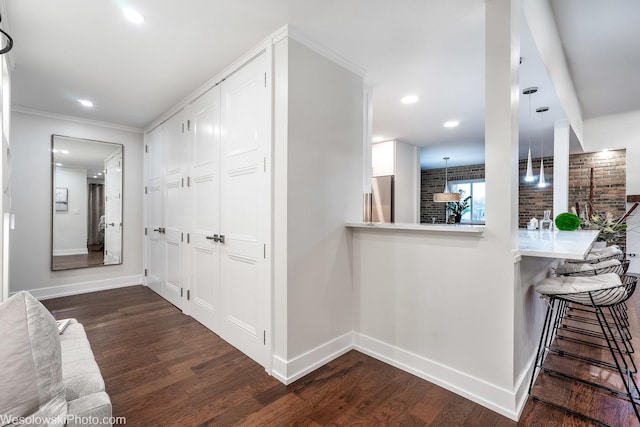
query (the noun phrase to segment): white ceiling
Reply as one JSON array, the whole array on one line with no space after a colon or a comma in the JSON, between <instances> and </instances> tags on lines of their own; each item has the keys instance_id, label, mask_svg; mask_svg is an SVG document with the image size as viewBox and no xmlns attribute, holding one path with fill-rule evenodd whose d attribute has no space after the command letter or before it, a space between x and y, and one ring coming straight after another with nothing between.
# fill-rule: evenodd
<instances>
[{"instance_id":1,"label":"white ceiling","mask_svg":"<svg viewBox=\"0 0 640 427\"><path fill-rule=\"evenodd\" d=\"M374 86L374 134L428 147L426 163L440 168L444 154L452 158L450 165L480 163L484 160L484 0L427 1L409 0L216 0L91 0L15 0L5 2L6 16L1 25L14 37L12 94L14 106L141 128L174 105L250 48L286 23L312 40L334 51L367 71L366 80ZM608 29L599 26L598 34L607 41L587 44L587 56L580 35L573 37L563 33L584 34L599 17L589 12L589 7L597 7L599 0L552 0L567 48L575 47L576 51L567 55L571 68L601 67L598 48L611 53L611 43L618 26L615 20L607 20ZM549 143L553 120L564 116L528 33L523 31L521 86L540 86L533 106L548 105L551 109L545 116ZM580 78L576 88L586 113L598 114L598 86L604 75L598 74L595 82L579 84L594 77L588 75ZM119 7L124 3L139 10L147 17L144 25L136 26L125 20ZM610 96L612 105L599 106L609 112L634 106L615 102L618 97ZM407 94L418 94L421 100L415 105L402 105L398 99ZM529 131L526 107L521 113L521 135ZM452 119L461 120L460 126L454 129L443 129L442 122ZM78 98L91 99L96 106L87 110L77 103ZM640 37L636 37L632 57L637 58ZM640 99L634 87L628 98ZM636 0L614 0L626 6ZM526 153L526 143L522 143L520 153ZM533 130L539 129L539 121L534 121ZM625 23L640 22L625 18Z\"/></svg>"},{"instance_id":2,"label":"white ceiling","mask_svg":"<svg viewBox=\"0 0 640 427\"><path fill-rule=\"evenodd\" d=\"M123 149L119 144L82 139L72 138L56 135L53 137L52 146L57 151L53 153L53 163L60 164L62 168L82 169L86 169L88 177L96 176L103 173L105 166L105 160Z\"/></svg>"},{"instance_id":3,"label":"white ceiling","mask_svg":"<svg viewBox=\"0 0 640 427\"><path fill-rule=\"evenodd\" d=\"M638 81L640 74L640 0L550 0L551 4L575 88L582 107L582 114L585 119L601 116L640 110L640 85Z\"/></svg>"}]
</instances>

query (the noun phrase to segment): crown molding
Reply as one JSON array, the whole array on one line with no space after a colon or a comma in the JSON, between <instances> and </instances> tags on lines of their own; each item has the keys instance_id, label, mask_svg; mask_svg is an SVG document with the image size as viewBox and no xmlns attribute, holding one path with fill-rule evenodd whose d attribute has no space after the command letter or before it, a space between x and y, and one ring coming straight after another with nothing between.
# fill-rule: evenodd
<instances>
[{"instance_id":1,"label":"crown molding","mask_svg":"<svg viewBox=\"0 0 640 427\"><path fill-rule=\"evenodd\" d=\"M118 130L136 133L143 133L143 129L134 127L99 121L86 119L82 118L54 113L38 110L15 106L14 105L10 111L14 112L37 116L68 121L113 129Z\"/></svg>"},{"instance_id":2,"label":"crown molding","mask_svg":"<svg viewBox=\"0 0 640 427\"><path fill-rule=\"evenodd\" d=\"M282 29L277 32L281 39L285 36L291 38L320 55L345 68L364 79L367 72L364 68L356 64L332 50L321 44L314 41L293 26L287 25L286 31Z\"/></svg>"}]
</instances>

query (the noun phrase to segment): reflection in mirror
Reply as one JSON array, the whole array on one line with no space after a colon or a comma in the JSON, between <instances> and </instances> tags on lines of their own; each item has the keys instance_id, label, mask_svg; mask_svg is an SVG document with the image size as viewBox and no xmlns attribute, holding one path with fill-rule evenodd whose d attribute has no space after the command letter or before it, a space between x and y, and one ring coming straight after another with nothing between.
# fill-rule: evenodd
<instances>
[{"instance_id":1,"label":"reflection in mirror","mask_svg":"<svg viewBox=\"0 0 640 427\"><path fill-rule=\"evenodd\" d=\"M52 135L52 246L51 267L53 271L118 264L122 264L122 230L123 146L119 144L56 135Z\"/></svg>"}]
</instances>

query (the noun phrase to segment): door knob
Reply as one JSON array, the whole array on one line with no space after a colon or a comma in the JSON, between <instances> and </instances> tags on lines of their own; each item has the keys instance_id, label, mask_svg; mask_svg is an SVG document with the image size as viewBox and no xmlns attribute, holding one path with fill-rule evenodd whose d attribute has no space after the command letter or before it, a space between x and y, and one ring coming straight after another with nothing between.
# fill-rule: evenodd
<instances>
[{"instance_id":1,"label":"door knob","mask_svg":"<svg viewBox=\"0 0 640 427\"><path fill-rule=\"evenodd\" d=\"M111 222L113 223L109 223L108 225L114 227L115 225L115 223Z\"/></svg>"},{"instance_id":2,"label":"door knob","mask_svg":"<svg viewBox=\"0 0 640 427\"><path fill-rule=\"evenodd\" d=\"M218 239L218 243L219 242L223 244L225 243L225 237L224 235L220 235Z\"/></svg>"},{"instance_id":3,"label":"door knob","mask_svg":"<svg viewBox=\"0 0 640 427\"><path fill-rule=\"evenodd\" d=\"M212 240L217 241L218 236L216 235L212 236L206 236L207 241L208 240Z\"/></svg>"}]
</instances>

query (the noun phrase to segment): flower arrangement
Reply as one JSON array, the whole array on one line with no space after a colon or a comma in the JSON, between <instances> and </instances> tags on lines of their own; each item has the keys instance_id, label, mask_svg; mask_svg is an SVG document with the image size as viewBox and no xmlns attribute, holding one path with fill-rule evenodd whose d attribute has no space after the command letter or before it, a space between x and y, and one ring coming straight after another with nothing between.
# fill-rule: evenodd
<instances>
[{"instance_id":1,"label":"flower arrangement","mask_svg":"<svg viewBox=\"0 0 640 427\"><path fill-rule=\"evenodd\" d=\"M616 218L609 212L604 213L600 211L593 211L590 218L582 218L581 223L581 228L595 230L600 230L597 241L611 242L621 238L627 227L627 225L623 218Z\"/></svg>"}]
</instances>

